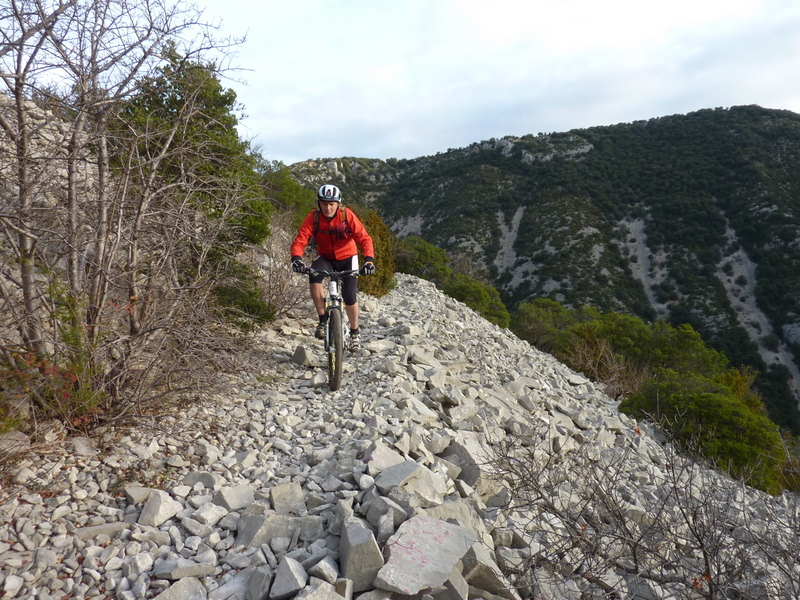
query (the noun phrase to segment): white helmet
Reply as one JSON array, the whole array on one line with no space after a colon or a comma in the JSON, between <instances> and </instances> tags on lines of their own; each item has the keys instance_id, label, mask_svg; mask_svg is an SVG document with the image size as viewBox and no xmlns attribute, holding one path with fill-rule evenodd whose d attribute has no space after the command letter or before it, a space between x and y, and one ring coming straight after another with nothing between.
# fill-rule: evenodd
<instances>
[{"instance_id":1,"label":"white helmet","mask_svg":"<svg viewBox=\"0 0 800 600\"><path fill-rule=\"evenodd\" d=\"M317 197L318 201L335 202L341 203L341 194L339 189L336 185L326 184L320 187L317 193Z\"/></svg>"}]
</instances>

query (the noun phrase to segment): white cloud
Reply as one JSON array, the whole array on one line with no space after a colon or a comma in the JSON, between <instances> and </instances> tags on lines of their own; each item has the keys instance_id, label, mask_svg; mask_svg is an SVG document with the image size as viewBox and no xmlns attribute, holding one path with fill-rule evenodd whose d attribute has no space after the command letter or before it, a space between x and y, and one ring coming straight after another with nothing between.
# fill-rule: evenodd
<instances>
[{"instance_id":1,"label":"white cloud","mask_svg":"<svg viewBox=\"0 0 800 600\"><path fill-rule=\"evenodd\" d=\"M410 0L394 3L365 0L299 0L292 2L241 0L235 4L210 0L207 17L222 16L224 30L235 36L250 32L236 62L252 71L240 75L249 85L232 84L248 114L242 133L260 144L265 156L289 163L308 158L337 156L416 157L490 138L624 122L718 106L750 104L800 111L800 92L793 83L800 66L800 4L794 0L682 0L642 2L638 0L493 0Z\"/></svg>"}]
</instances>

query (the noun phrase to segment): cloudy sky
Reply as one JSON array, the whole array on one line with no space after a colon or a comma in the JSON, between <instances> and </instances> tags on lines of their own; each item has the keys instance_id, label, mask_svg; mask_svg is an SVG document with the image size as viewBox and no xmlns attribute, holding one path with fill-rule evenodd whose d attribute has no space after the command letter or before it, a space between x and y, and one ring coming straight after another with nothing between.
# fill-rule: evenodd
<instances>
[{"instance_id":1,"label":"cloudy sky","mask_svg":"<svg viewBox=\"0 0 800 600\"><path fill-rule=\"evenodd\" d=\"M414 158L488 139L635 121L707 108L752 104L800 112L800 0L198 0L206 19L220 26L220 34L247 38L237 49L233 64L241 68L226 85L235 90L247 116L239 130L268 159L288 163L325 157Z\"/></svg>"}]
</instances>

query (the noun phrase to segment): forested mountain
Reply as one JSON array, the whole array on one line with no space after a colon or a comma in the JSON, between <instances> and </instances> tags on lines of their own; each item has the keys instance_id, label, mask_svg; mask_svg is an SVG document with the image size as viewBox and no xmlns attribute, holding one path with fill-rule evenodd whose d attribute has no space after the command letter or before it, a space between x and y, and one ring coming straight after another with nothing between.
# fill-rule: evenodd
<instances>
[{"instance_id":1,"label":"forested mountain","mask_svg":"<svg viewBox=\"0 0 800 600\"><path fill-rule=\"evenodd\" d=\"M342 158L308 161L290 166L299 181L309 184L331 181L341 185L346 200L374 207L400 238L412 234L485 267L509 309L536 297L549 297L571 307L590 305L605 311L627 312L648 319L692 324L712 346L725 352L735 365L750 364L760 371L759 385L773 418L783 425L797 422L797 359L800 343L800 114L741 105L615 125L485 141L413 160Z\"/></svg>"}]
</instances>

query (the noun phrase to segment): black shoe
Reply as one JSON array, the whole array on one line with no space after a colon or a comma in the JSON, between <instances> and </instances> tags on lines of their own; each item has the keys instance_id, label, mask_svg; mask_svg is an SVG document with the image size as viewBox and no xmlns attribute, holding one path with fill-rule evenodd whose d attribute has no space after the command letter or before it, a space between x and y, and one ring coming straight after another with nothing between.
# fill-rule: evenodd
<instances>
[{"instance_id":1,"label":"black shoe","mask_svg":"<svg viewBox=\"0 0 800 600\"><path fill-rule=\"evenodd\" d=\"M315 337L318 339L324 339L325 337L326 324L321 322L317 325L315 332Z\"/></svg>"}]
</instances>

